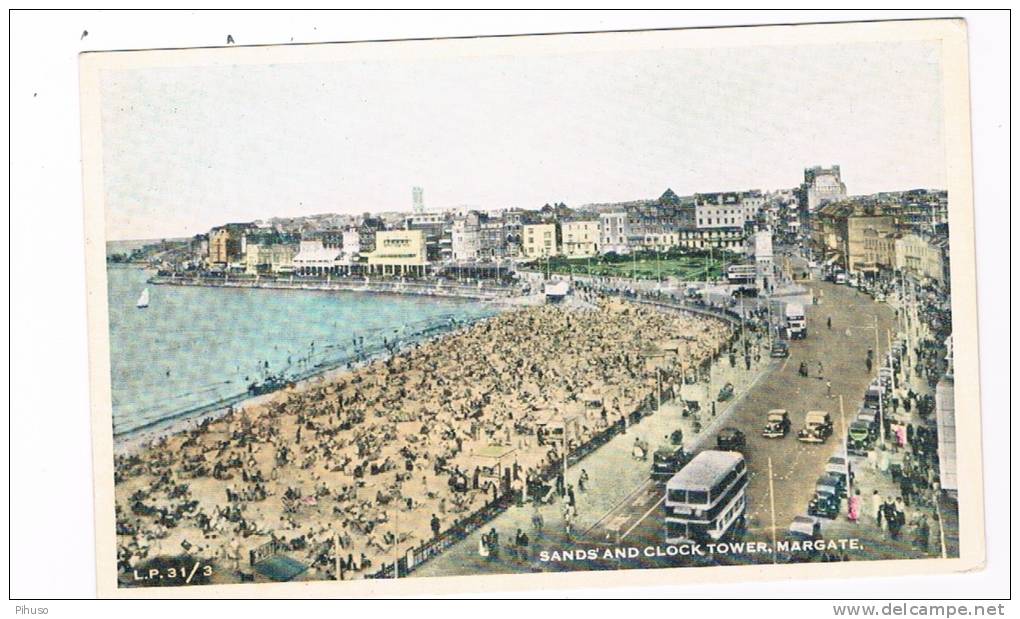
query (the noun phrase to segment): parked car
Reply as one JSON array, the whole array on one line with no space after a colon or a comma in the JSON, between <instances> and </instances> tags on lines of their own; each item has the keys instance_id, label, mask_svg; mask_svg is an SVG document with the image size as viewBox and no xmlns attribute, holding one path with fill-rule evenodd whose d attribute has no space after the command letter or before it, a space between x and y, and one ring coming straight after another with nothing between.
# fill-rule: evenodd
<instances>
[{"instance_id":1,"label":"parked car","mask_svg":"<svg viewBox=\"0 0 1020 619\"><path fill-rule=\"evenodd\" d=\"M831 519L835 519L840 512L841 502L839 492L838 481L834 478L830 476L824 476L816 483L815 495L808 504L808 515Z\"/></svg>"},{"instance_id":2,"label":"parked car","mask_svg":"<svg viewBox=\"0 0 1020 619\"><path fill-rule=\"evenodd\" d=\"M733 397L734 393L734 388L732 384L727 382L720 390L717 397L717 402L723 402L728 400Z\"/></svg>"},{"instance_id":3,"label":"parked car","mask_svg":"<svg viewBox=\"0 0 1020 619\"><path fill-rule=\"evenodd\" d=\"M824 443L832 433L833 429L833 425L829 413L822 411L809 411L806 415L804 428L798 432L798 440L810 443Z\"/></svg>"},{"instance_id":4,"label":"parked car","mask_svg":"<svg viewBox=\"0 0 1020 619\"><path fill-rule=\"evenodd\" d=\"M651 478L657 481L666 481L672 477L682 469L691 459L691 455L681 446L663 446L654 452L652 461Z\"/></svg>"},{"instance_id":5,"label":"parked car","mask_svg":"<svg viewBox=\"0 0 1020 619\"><path fill-rule=\"evenodd\" d=\"M826 464L825 473L833 473L846 475L848 464L847 458L841 455L834 455L829 458Z\"/></svg>"},{"instance_id":6,"label":"parked car","mask_svg":"<svg viewBox=\"0 0 1020 619\"><path fill-rule=\"evenodd\" d=\"M785 341L777 339L773 341L770 350L770 357L775 358L785 358L789 356L789 346Z\"/></svg>"},{"instance_id":7,"label":"parked car","mask_svg":"<svg viewBox=\"0 0 1020 619\"><path fill-rule=\"evenodd\" d=\"M847 433L847 450L850 454L857 455L866 455L874 445L874 437L872 433L872 427L867 421L856 420L849 427Z\"/></svg>"},{"instance_id":8,"label":"parked car","mask_svg":"<svg viewBox=\"0 0 1020 619\"><path fill-rule=\"evenodd\" d=\"M804 541L813 541L821 539L821 521L816 517L805 515L797 515L788 527L788 537L793 540Z\"/></svg>"},{"instance_id":9,"label":"parked car","mask_svg":"<svg viewBox=\"0 0 1020 619\"><path fill-rule=\"evenodd\" d=\"M876 411L879 409L880 403L883 393L883 389L881 385L874 382L869 386L865 394L863 407L867 409Z\"/></svg>"},{"instance_id":10,"label":"parked car","mask_svg":"<svg viewBox=\"0 0 1020 619\"><path fill-rule=\"evenodd\" d=\"M746 435L740 430L732 427L722 428L717 437L717 449L725 451L739 451L746 446Z\"/></svg>"},{"instance_id":11,"label":"parked car","mask_svg":"<svg viewBox=\"0 0 1020 619\"><path fill-rule=\"evenodd\" d=\"M859 411L855 420L856 421L861 421L867 423L871 431L872 437L873 440L877 438L879 427L877 411L862 407Z\"/></svg>"},{"instance_id":12,"label":"parked car","mask_svg":"<svg viewBox=\"0 0 1020 619\"><path fill-rule=\"evenodd\" d=\"M775 409L768 412L765 426L763 431L762 436L766 438L783 438L791 431L791 424L788 412L782 409Z\"/></svg>"}]
</instances>

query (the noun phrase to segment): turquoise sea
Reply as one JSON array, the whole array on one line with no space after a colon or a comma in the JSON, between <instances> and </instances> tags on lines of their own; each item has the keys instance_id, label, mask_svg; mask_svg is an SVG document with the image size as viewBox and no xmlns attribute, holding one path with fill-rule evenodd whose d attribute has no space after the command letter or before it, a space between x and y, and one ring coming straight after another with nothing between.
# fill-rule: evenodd
<instances>
[{"instance_id":1,"label":"turquoise sea","mask_svg":"<svg viewBox=\"0 0 1020 619\"><path fill-rule=\"evenodd\" d=\"M153 285L145 283L149 276L143 269L125 265L109 265L108 276L113 424L114 435L120 438L139 431L220 408L246 397L249 385L273 375L300 378L386 351L386 343L403 345L497 313L498 309L478 301L352 292L303 291ZM148 287L151 303L144 310L135 307L140 295Z\"/></svg>"}]
</instances>

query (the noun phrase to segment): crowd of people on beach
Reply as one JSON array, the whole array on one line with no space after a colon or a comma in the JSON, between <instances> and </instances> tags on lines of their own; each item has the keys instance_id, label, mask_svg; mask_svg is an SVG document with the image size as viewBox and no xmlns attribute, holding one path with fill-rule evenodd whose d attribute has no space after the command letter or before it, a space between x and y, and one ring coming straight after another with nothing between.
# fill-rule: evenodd
<instances>
[{"instance_id":1,"label":"crowd of people on beach","mask_svg":"<svg viewBox=\"0 0 1020 619\"><path fill-rule=\"evenodd\" d=\"M250 553L269 544L309 566L306 578L361 578L416 546L439 537L498 498L538 500L552 491L563 450L576 450L655 398L664 384L674 384L719 356L733 338L733 327L719 319L594 296L585 309L549 305L512 309L454 332L410 346L345 373L310 379L248 406L233 408L219 418L207 419L185 431L155 439L116 459L118 562L124 575L156 557L190 555L216 562L224 582L251 577Z\"/></svg>"}]
</instances>

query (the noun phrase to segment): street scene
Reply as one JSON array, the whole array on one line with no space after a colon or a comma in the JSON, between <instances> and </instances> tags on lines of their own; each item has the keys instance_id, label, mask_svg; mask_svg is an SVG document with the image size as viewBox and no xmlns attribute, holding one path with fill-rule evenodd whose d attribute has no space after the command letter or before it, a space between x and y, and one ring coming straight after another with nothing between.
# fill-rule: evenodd
<instances>
[{"instance_id":1,"label":"street scene","mask_svg":"<svg viewBox=\"0 0 1020 619\"><path fill-rule=\"evenodd\" d=\"M597 54L552 54L541 64L473 54L389 62L111 70L100 79L106 242L100 272L105 363L98 426L112 441L110 526L114 543L105 556L120 588L400 579L497 574L960 558L949 221L951 205L942 150L920 146L920 135L941 139L940 107L917 113L939 91L937 47L921 43L880 50L889 67L839 86L824 115L778 114L801 101L760 74L775 63L800 75L852 61L852 48L766 49L748 74L746 56L695 50L621 51L622 65ZM717 93L728 70L739 85L733 98L629 97L680 80ZM228 98L264 105L258 122L218 104ZM927 68L898 98L886 97L905 67ZM130 157L141 133L165 147ZM506 92L529 92L526 115ZM716 116L719 101L740 109Z\"/></svg>"}]
</instances>

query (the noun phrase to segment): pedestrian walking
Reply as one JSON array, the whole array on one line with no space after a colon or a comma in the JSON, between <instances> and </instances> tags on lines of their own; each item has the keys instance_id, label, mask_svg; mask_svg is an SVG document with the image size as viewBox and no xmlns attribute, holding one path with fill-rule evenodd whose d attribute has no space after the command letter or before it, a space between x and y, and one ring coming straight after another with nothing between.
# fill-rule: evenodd
<instances>
[{"instance_id":1,"label":"pedestrian walking","mask_svg":"<svg viewBox=\"0 0 1020 619\"><path fill-rule=\"evenodd\" d=\"M544 525L544 520L539 510L539 507L537 501L533 504L534 510L531 519L533 529L540 532Z\"/></svg>"},{"instance_id":2,"label":"pedestrian walking","mask_svg":"<svg viewBox=\"0 0 1020 619\"><path fill-rule=\"evenodd\" d=\"M578 482L578 489L582 492L586 491L589 477L585 469L582 469Z\"/></svg>"},{"instance_id":3,"label":"pedestrian walking","mask_svg":"<svg viewBox=\"0 0 1020 619\"><path fill-rule=\"evenodd\" d=\"M828 318L827 316L827 327L830 331L832 327L832 319L830 315Z\"/></svg>"},{"instance_id":4,"label":"pedestrian walking","mask_svg":"<svg viewBox=\"0 0 1020 619\"><path fill-rule=\"evenodd\" d=\"M860 491L858 488L848 501L848 519L855 524L858 522L860 516L861 500Z\"/></svg>"},{"instance_id":5,"label":"pedestrian walking","mask_svg":"<svg viewBox=\"0 0 1020 619\"><path fill-rule=\"evenodd\" d=\"M831 381L826 381L827 397L832 397L832 386Z\"/></svg>"},{"instance_id":6,"label":"pedestrian walking","mask_svg":"<svg viewBox=\"0 0 1020 619\"><path fill-rule=\"evenodd\" d=\"M882 522L882 512L883 502L878 490L876 488L873 492L871 500L872 506L872 512L874 515L876 521L876 525L881 528Z\"/></svg>"}]
</instances>

